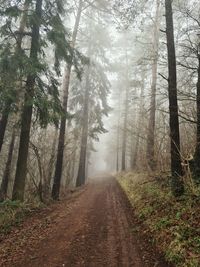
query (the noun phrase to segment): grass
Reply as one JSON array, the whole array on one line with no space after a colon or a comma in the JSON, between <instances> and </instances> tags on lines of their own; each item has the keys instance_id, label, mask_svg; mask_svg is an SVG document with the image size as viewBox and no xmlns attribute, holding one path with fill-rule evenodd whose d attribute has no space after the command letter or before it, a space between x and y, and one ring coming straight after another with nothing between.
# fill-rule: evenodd
<instances>
[{"instance_id":1,"label":"grass","mask_svg":"<svg viewBox=\"0 0 200 267\"><path fill-rule=\"evenodd\" d=\"M123 189L126 193L135 210L136 214L149 230L156 245L160 252L165 255L166 260L178 267L200 267L200 195L196 194L197 195L190 194L188 190L183 197L177 199L172 196L167 179L165 177L160 183L156 180L150 180L148 174L140 173L123 173L118 176L118 180Z\"/></svg>"},{"instance_id":2,"label":"grass","mask_svg":"<svg viewBox=\"0 0 200 267\"><path fill-rule=\"evenodd\" d=\"M30 204L22 203L18 201L13 201L7 200L5 201L0 203L0 235L4 235L8 234L11 230L13 226L19 225L24 219L27 215L29 215L32 211L40 208L41 207L41 203L35 204Z\"/></svg>"}]
</instances>

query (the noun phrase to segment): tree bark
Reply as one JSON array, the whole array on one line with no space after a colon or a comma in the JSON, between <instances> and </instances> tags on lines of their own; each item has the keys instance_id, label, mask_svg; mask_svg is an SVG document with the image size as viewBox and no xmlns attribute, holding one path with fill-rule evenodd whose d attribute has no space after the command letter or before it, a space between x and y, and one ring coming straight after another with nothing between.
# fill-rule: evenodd
<instances>
[{"instance_id":1,"label":"tree bark","mask_svg":"<svg viewBox=\"0 0 200 267\"><path fill-rule=\"evenodd\" d=\"M82 122L83 122L82 126L81 145L80 157L79 164L78 173L76 181L76 185L77 187L81 186L85 184L86 176L86 166L87 152L88 134L88 126L89 108L89 70L90 66L89 65L87 70L86 77L86 82L85 89L84 104L83 117Z\"/></svg>"},{"instance_id":2,"label":"tree bark","mask_svg":"<svg viewBox=\"0 0 200 267\"><path fill-rule=\"evenodd\" d=\"M44 195L43 197L44 189L43 191L44 183L44 174L42 166L41 157L38 149L37 146L35 146L31 141L30 144L31 145L36 157L39 171L39 182L37 187L37 191L39 198L41 202L44 202Z\"/></svg>"},{"instance_id":3,"label":"tree bark","mask_svg":"<svg viewBox=\"0 0 200 267\"><path fill-rule=\"evenodd\" d=\"M197 108L197 120L196 145L194 159L194 178L199 184L200 182L200 52L199 50L198 53L198 73L197 90L196 106ZM199 49L200 51L200 43L199 45Z\"/></svg>"},{"instance_id":4,"label":"tree bark","mask_svg":"<svg viewBox=\"0 0 200 267\"><path fill-rule=\"evenodd\" d=\"M6 165L5 170L4 172L2 181L0 191L0 201L2 201L6 199L8 188L9 178L10 180L11 167L13 155L14 150L15 142L16 137L15 130L13 130L11 141L9 146L9 150Z\"/></svg>"},{"instance_id":5,"label":"tree bark","mask_svg":"<svg viewBox=\"0 0 200 267\"><path fill-rule=\"evenodd\" d=\"M129 105L128 107L129 89L129 85L128 68L128 61L127 50L126 52L126 79L125 84L126 82L125 100L125 107L124 122L123 129L122 146L122 155L121 170L124 171L126 170L126 162L127 138L127 129L128 113Z\"/></svg>"},{"instance_id":6,"label":"tree bark","mask_svg":"<svg viewBox=\"0 0 200 267\"><path fill-rule=\"evenodd\" d=\"M12 199L17 200L24 201L25 179L26 181L27 164L29 144L31 124L33 106L32 101L33 103L34 91L35 81L36 77L34 73L27 76L24 104L21 121L21 130L19 148L18 156L16 173L15 178ZM34 22L32 32L31 48L30 55L30 59L36 62L38 57L39 45L40 33L39 33L42 14L42 0L37 0L36 2L35 13L37 17L37 21Z\"/></svg>"},{"instance_id":7,"label":"tree bark","mask_svg":"<svg viewBox=\"0 0 200 267\"><path fill-rule=\"evenodd\" d=\"M171 150L171 162L172 184L172 191L175 196L181 196L184 192L184 185L181 177L183 174L181 163L180 144L179 121L178 112L177 89L177 80L176 59L174 37L173 15L172 10L172 0L165 0L166 18L166 30L167 40L168 62L168 70L169 74L168 83L169 107L169 118L170 128Z\"/></svg>"},{"instance_id":8,"label":"tree bark","mask_svg":"<svg viewBox=\"0 0 200 267\"><path fill-rule=\"evenodd\" d=\"M11 101L8 101L5 103L5 107L2 113L2 116L0 122L0 153L3 145L3 144L6 128L8 122L9 112L10 114L11 104L12 104Z\"/></svg>"},{"instance_id":9,"label":"tree bark","mask_svg":"<svg viewBox=\"0 0 200 267\"><path fill-rule=\"evenodd\" d=\"M146 155L148 167L149 167L152 172L156 169L155 152L155 126L156 106L156 93L157 79L158 59L159 38L159 30L160 10L160 0L157 0L156 12L154 26L153 48L153 53L152 74L151 95L150 107L150 111L148 128L147 133L147 150Z\"/></svg>"},{"instance_id":10,"label":"tree bark","mask_svg":"<svg viewBox=\"0 0 200 267\"><path fill-rule=\"evenodd\" d=\"M120 113L118 116L117 132L117 141L116 139L117 143L116 141L117 145L116 158L116 171L118 174L119 170L119 158L120 144L120 128L119 130L120 125L119 127L120 121ZM120 103L119 106L120 108Z\"/></svg>"},{"instance_id":11,"label":"tree bark","mask_svg":"<svg viewBox=\"0 0 200 267\"><path fill-rule=\"evenodd\" d=\"M59 137L57 155L55 171L53 186L52 191L52 197L54 200L58 200L59 198L60 187L62 175L63 165L64 146L65 142L66 122L66 116L63 116L61 120L60 130L59 133ZM70 80L72 64L72 59L71 62L66 66L64 75L63 86L63 94L64 92L63 101L63 109L66 113L67 112L68 104L68 99ZM76 47L75 46L78 30L80 22L83 4L83 0L80 0L74 28L72 39L72 48Z\"/></svg>"},{"instance_id":12,"label":"tree bark","mask_svg":"<svg viewBox=\"0 0 200 267\"><path fill-rule=\"evenodd\" d=\"M137 168L137 161L138 153L140 145L140 140L142 124L143 118L142 119L143 114L144 102L144 97L145 81L146 71L144 67L143 66L142 72L141 83L140 100L139 107L139 111L137 121L137 127L136 131L137 131L135 143L135 147L133 148L132 149L132 156L131 169L134 170Z\"/></svg>"},{"instance_id":13,"label":"tree bark","mask_svg":"<svg viewBox=\"0 0 200 267\"><path fill-rule=\"evenodd\" d=\"M51 153L49 161L48 166L47 174L45 180L45 196L48 197L46 196L50 195L51 189L51 182L54 169L55 158L57 142L58 133L58 129L56 127L54 137L53 136L53 141L51 149Z\"/></svg>"},{"instance_id":14,"label":"tree bark","mask_svg":"<svg viewBox=\"0 0 200 267\"><path fill-rule=\"evenodd\" d=\"M124 122L123 128L123 132L122 147L122 161L121 170L124 171L126 170L126 159L127 137L127 128L128 112L128 86L126 89L125 109Z\"/></svg>"},{"instance_id":15,"label":"tree bark","mask_svg":"<svg viewBox=\"0 0 200 267\"><path fill-rule=\"evenodd\" d=\"M74 187L75 185L75 178L76 180L75 171L76 164L77 148L77 140L75 136L74 141L74 150L72 155L72 159L70 160L72 160L71 171L70 169L71 183Z\"/></svg>"},{"instance_id":16,"label":"tree bark","mask_svg":"<svg viewBox=\"0 0 200 267\"><path fill-rule=\"evenodd\" d=\"M131 153L133 153L131 167L132 170L135 170L137 166L137 161L138 151L140 143L140 140L139 129L136 137L136 141L134 149L135 150Z\"/></svg>"}]
</instances>

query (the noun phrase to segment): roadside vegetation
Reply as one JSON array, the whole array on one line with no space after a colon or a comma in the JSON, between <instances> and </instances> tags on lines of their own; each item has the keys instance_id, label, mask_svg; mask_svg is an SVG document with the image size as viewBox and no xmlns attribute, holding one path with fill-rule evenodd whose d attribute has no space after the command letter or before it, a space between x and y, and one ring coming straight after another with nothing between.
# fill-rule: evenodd
<instances>
[{"instance_id":1,"label":"roadside vegetation","mask_svg":"<svg viewBox=\"0 0 200 267\"><path fill-rule=\"evenodd\" d=\"M199 188L193 189L192 183L188 183L185 194L179 198L175 198L170 191L170 183L167 176L160 175L149 177L148 173L122 173L118 175L118 180L121 186L127 195L135 211L136 215L149 231L152 237L151 242L155 243L155 244L158 249L165 257L168 262L172 263L176 266L185 267L196 267L200 266L200 192Z\"/></svg>"},{"instance_id":2,"label":"roadside vegetation","mask_svg":"<svg viewBox=\"0 0 200 267\"><path fill-rule=\"evenodd\" d=\"M39 202L33 204L29 203L30 204L19 202L21 201L13 201L7 200L5 201L0 203L0 239L2 239L4 235L6 235L11 231L12 227L16 226L23 222L24 219L33 212L43 208L46 206L43 203Z\"/></svg>"}]
</instances>

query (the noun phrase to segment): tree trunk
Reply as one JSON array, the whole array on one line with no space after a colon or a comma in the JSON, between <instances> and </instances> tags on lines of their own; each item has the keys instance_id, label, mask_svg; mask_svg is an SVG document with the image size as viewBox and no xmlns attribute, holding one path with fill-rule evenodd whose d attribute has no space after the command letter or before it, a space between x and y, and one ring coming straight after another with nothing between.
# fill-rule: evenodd
<instances>
[{"instance_id":1,"label":"tree trunk","mask_svg":"<svg viewBox=\"0 0 200 267\"><path fill-rule=\"evenodd\" d=\"M126 170L126 156L127 140L127 128L128 112L128 86L126 89L125 109L124 122L123 128L123 132L122 147L122 163L121 170L124 171Z\"/></svg>"},{"instance_id":2,"label":"tree trunk","mask_svg":"<svg viewBox=\"0 0 200 267\"><path fill-rule=\"evenodd\" d=\"M2 113L2 116L0 122L0 153L2 148L4 138L7 125L8 121L9 114L11 109L12 102L9 98L5 103L5 107ZM15 50L15 53L18 54L21 50L23 35L23 33L25 29L27 13L26 10L28 8L29 4L29 0L26 0L24 4L24 12L23 12L19 28L19 33L16 40L17 42Z\"/></svg>"},{"instance_id":3,"label":"tree trunk","mask_svg":"<svg viewBox=\"0 0 200 267\"><path fill-rule=\"evenodd\" d=\"M172 0L165 0L166 18L166 30L167 40L168 62L168 70L169 74L168 83L169 105L169 118L170 128L171 150L171 162L172 184L172 191L175 196L181 196L184 192L184 186L181 177L183 174L181 163L180 146L179 122L178 112L177 89L177 82L176 59L174 37L173 15L172 10Z\"/></svg>"},{"instance_id":4,"label":"tree trunk","mask_svg":"<svg viewBox=\"0 0 200 267\"><path fill-rule=\"evenodd\" d=\"M44 174L42 166L41 157L38 149L37 146L35 146L31 141L30 144L31 145L36 157L38 166L39 174L39 182L37 187L37 191L39 198L41 202L44 202L44 196L43 198L44 188L43 190L44 184Z\"/></svg>"},{"instance_id":5,"label":"tree trunk","mask_svg":"<svg viewBox=\"0 0 200 267\"><path fill-rule=\"evenodd\" d=\"M47 173L45 179L44 192L45 192L44 194L46 198L50 195L51 187L51 182L54 169L54 165L56 149L58 133L58 129L56 127L54 137L53 136L53 141L51 149L51 153L48 165Z\"/></svg>"},{"instance_id":6,"label":"tree trunk","mask_svg":"<svg viewBox=\"0 0 200 267\"><path fill-rule=\"evenodd\" d=\"M142 74L141 81L142 79L141 86L140 97L138 118L137 119L137 126L136 133L135 146L136 147L132 148L132 158L131 169L134 170L136 169L137 165L137 161L138 153L140 145L140 140L142 125L143 117L142 119L143 114L144 102L144 97L145 81L146 71L144 67L142 70Z\"/></svg>"},{"instance_id":7,"label":"tree trunk","mask_svg":"<svg viewBox=\"0 0 200 267\"><path fill-rule=\"evenodd\" d=\"M16 137L15 130L13 130L11 141L9 147L8 157L7 160L5 170L4 172L2 181L0 191L0 201L6 200L5 199L7 195L8 185L11 171L11 167L13 155L14 150L15 142Z\"/></svg>"},{"instance_id":8,"label":"tree trunk","mask_svg":"<svg viewBox=\"0 0 200 267\"><path fill-rule=\"evenodd\" d=\"M121 105L121 95L119 90L118 103L118 118L117 127L116 142L116 172L118 173L120 169L119 162L120 156L119 158L120 150L120 119L121 111L120 113Z\"/></svg>"},{"instance_id":9,"label":"tree trunk","mask_svg":"<svg viewBox=\"0 0 200 267\"><path fill-rule=\"evenodd\" d=\"M149 167L152 172L156 169L155 152L155 126L156 106L156 93L157 79L158 59L159 38L159 30L160 10L160 0L157 0L156 14L155 18L154 27L153 48L153 53L152 74L151 95L150 107L150 111L148 128L147 133L147 150L146 154L148 167Z\"/></svg>"},{"instance_id":10,"label":"tree trunk","mask_svg":"<svg viewBox=\"0 0 200 267\"><path fill-rule=\"evenodd\" d=\"M82 122L83 122L82 126L81 145L80 157L79 164L78 173L77 177L76 184L77 187L81 186L85 184L86 176L86 167L87 151L88 133L88 126L89 108L89 67L90 69L89 65L87 70L86 77L86 84L85 89L84 104L83 117Z\"/></svg>"},{"instance_id":11,"label":"tree trunk","mask_svg":"<svg viewBox=\"0 0 200 267\"><path fill-rule=\"evenodd\" d=\"M53 186L52 191L52 197L54 200L58 200L59 198L60 187L62 175L63 163L64 147L65 141L66 121L66 116L63 116L61 120L60 130L59 135L59 140L58 144L57 157L55 171ZM67 111L68 103L68 99L70 80L72 64L72 60L65 69L63 84L63 90L64 94L63 99L63 109L66 113ZM75 46L81 16L82 10L83 2L84 1L80 0L79 3L78 13L77 14L73 33L72 40L72 48L76 47Z\"/></svg>"},{"instance_id":12,"label":"tree trunk","mask_svg":"<svg viewBox=\"0 0 200 267\"><path fill-rule=\"evenodd\" d=\"M74 139L74 150L72 156L72 163L70 173L71 179L71 183L74 187L75 184L75 181L74 181L76 177L75 176L76 159L77 151L77 141L78 140Z\"/></svg>"},{"instance_id":13,"label":"tree trunk","mask_svg":"<svg viewBox=\"0 0 200 267\"><path fill-rule=\"evenodd\" d=\"M124 121L123 130L122 147L122 155L121 170L124 171L126 170L126 162L127 138L127 130L128 112L128 108L129 110L128 104L129 92L129 88L128 65L128 59L127 50L126 53L126 79L125 84L126 82L125 100L125 108Z\"/></svg>"},{"instance_id":14,"label":"tree trunk","mask_svg":"<svg viewBox=\"0 0 200 267\"><path fill-rule=\"evenodd\" d=\"M133 154L131 168L133 170L135 170L137 166L137 160L138 152L140 141L139 129L136 137L136 141Z\"/></svg>"},{"instance_id":15,"label":"tree trunk","mask_svg":"<svg viewBox=\"0 0 200 267\"><path fill-rule=\"evenodd\" d=\"M118 118L117 133L117 144L116 159L116 171L118 174L119 170L119 153L120 147L119 149L120 140L120 136L119 132L120 132L119 126L120 116Z\"/></svg>"},{"instance_id":16,"label":"tree trunk","mask_svg":"<svg viewBox=\"0 0 200 267\"><path fill-rule=\"evenodd\" d=\"M13 197L12 195L13 200L17 200L24 201L25 179L26 181L27 164L29 144L31 124L33 106L32 102L33 102L34 93L35 79L36 79L35 74L30 74L27 78L26 84L26 88L24 104L23 111L22 110L21 129L20 140L18 156L16 173L13 190ZM37 17L37 21L34 23L32 31L31 49L30 54L30 59L37 62L39 47L39 42L40 36L39 32L40 28L40 22L42 15L42 0L37 0L36 3L35 13Z\"/></svg>"},{"instance_id":17,"label":"tree trunk","mask_svg":"<svg viewBox=\"0 0 200 267\"><path fill-rule=\"evenodd\" d=\"M199 50L198 53L198 73L197 90L197 96L196 100L197 112L197 124L196 141L196 146L194 158L194 178L199 184L200 182L200 52ZM199 49L200 51L200 43L199 45Z\"/></svg>"},{"instance_id":18,"label":"tree trunk","mask_svg":"<svg viewBox=\"0 0 200 267\"><path fill-rule=\"evenodd\" d=\"M2 116L0 122L0 153L2 148L2 147L4 139L6 128L8 121L9 114L12 102L11 104L11 101L7 101L5 105L5 107L2 113Z\"/></svg>"}]
</instances>

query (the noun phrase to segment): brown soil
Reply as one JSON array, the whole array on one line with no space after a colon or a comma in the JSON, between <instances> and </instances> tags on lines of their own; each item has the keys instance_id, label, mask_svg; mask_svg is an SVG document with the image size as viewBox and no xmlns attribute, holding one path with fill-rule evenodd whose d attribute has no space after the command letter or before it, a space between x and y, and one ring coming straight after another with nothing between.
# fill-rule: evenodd
<instances>
[{"instance_id":1,"label":"brown soil","mask_svg":"<svg viewBox=\"0 0 200 267\"><path fill-rule=\"evenodd\" d=\"M142 267L164 267L168 266L157 253L155 249L143 235L141 235L137 229L139 223L134 216L133 210L123 192L114 178L105 178L90 183L79 191L74 193L70 200L69 199L53 205L47 209L31 216L24 221L21 225L14 229L0 244L0 266L8 267L67 267L79 266L92 267L101 267L105 266L112 267L121 267L125 266Z\"/></svg>"}]
</instances>

